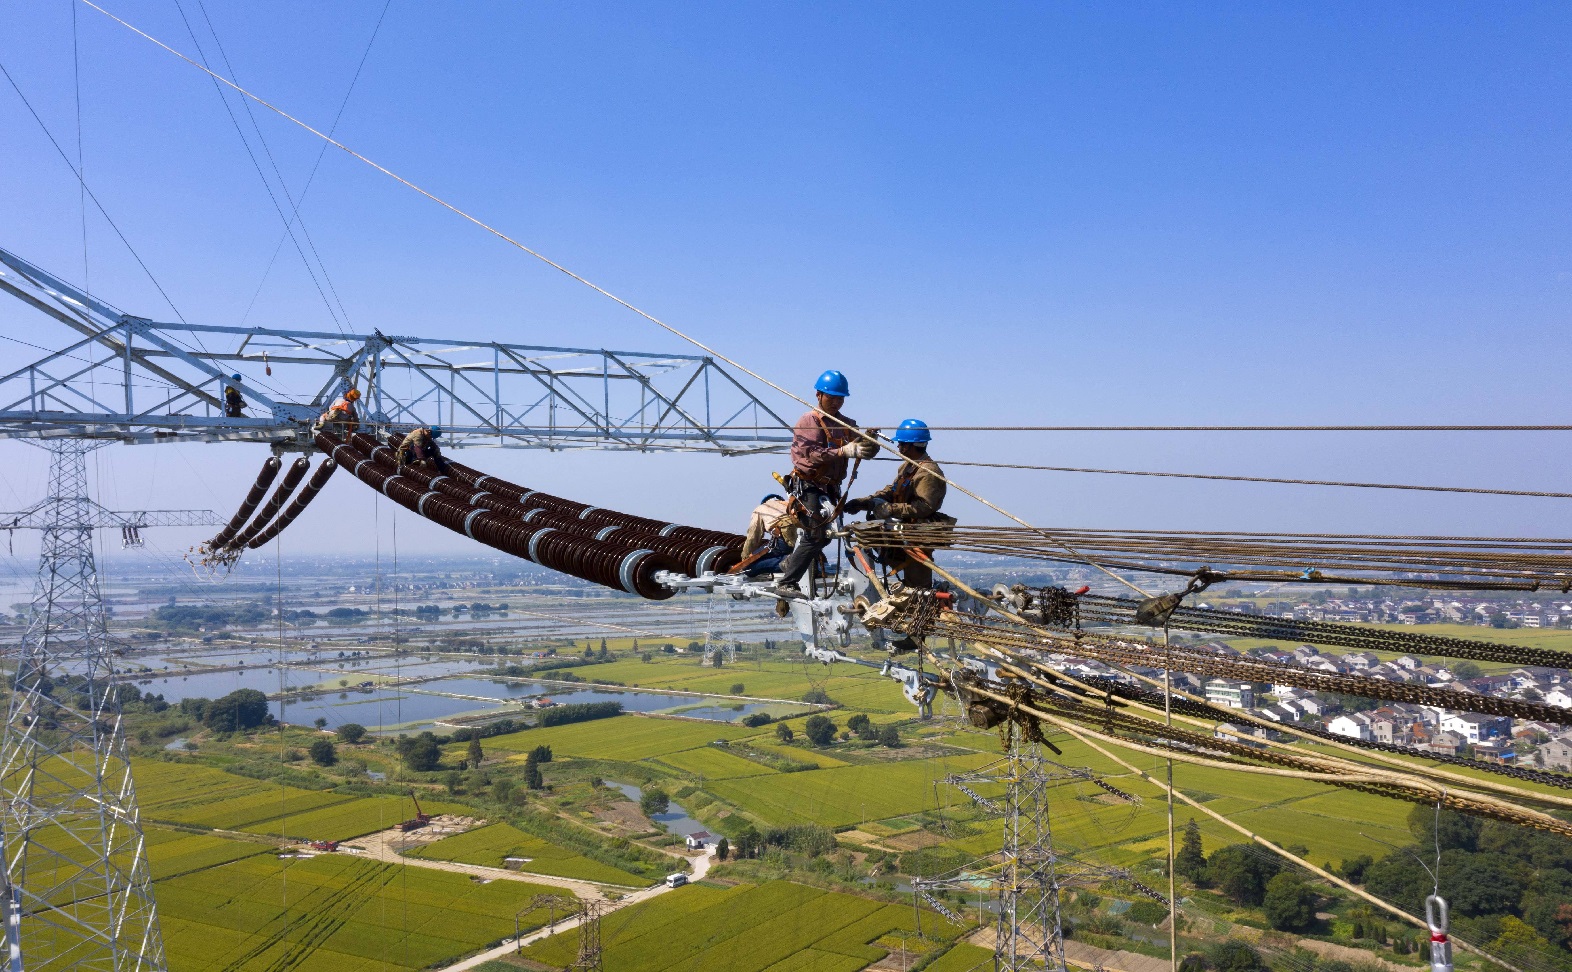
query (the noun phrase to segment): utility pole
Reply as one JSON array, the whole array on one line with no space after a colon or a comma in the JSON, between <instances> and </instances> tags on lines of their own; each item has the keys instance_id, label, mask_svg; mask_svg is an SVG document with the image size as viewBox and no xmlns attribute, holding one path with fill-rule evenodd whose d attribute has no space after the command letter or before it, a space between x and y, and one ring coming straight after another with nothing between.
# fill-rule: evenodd
<instances>
[{"instance_id":1,"label":"utility pole","mask_svg":"<svg viewBox=\"0 0 1572 972\"><path fill-rule=\"evenodd\" d=\"M166 966L121 718L118 687L93 547L93 530L100 527L138 528L153 525L197 525L218 522L208 511L111 512L88 497L86 455L102 443L73 438L48 441L51 460L47 499L25 512L1 515L7 527L40 529L42 536L38 577L25 633L16 655L15 681L0 750L0 836L3 840L8 967L97 972L162 972Z\"/></svg>"}]
</instances>

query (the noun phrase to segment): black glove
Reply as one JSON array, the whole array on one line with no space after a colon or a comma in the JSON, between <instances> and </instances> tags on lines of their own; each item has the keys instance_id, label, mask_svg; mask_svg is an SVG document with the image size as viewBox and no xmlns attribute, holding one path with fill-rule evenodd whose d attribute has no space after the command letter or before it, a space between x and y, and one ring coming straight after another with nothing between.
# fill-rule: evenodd
<instances>
[{"instance_id":1,"label":"black glove","mask_svg":"<svg viewBox=\"0 0 1572 972\"><path fill-rule=\"evenodd\" d=\"M871 501L869 497L849 500L845 506L845 512L855 514L869 509Z\"/></svg>"}]
</instances>

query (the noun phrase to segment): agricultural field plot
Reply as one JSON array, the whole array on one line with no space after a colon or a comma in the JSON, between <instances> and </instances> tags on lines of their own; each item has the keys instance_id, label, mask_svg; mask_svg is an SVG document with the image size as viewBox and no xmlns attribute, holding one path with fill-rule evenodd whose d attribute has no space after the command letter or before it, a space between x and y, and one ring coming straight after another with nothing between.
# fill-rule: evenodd
<instances>
[{"instance_id":1,"label":"agricultural field plot","mask_svg":"<svg viewBox=\"0 0 1572 972\"><path fill-rule=\"evenodd\" d=\"M607 967L629 972L854 972L883 957L887 950L870 943L891 932L912 929L915 920L910 908L780 881L757 886L742 885L723 890L702 885L691 886L632 907L619 922L609 921L602 926ZM557 936L525 949L525 957L550 965L565 966L575 958L571 936ZM924 928L956 935L936 914L925 914Z\"/></svg>"},{"instance_id":2,"label":"agricultural field plot","mask_svg":"<svg viewBox=\"0 0 1572 972\"><path fill-rule=\"evenodd\" d=\"M926 972L967 972L990 967L993 959L993 951L963 942L956 944L947 952L925 967Z\"/></svg>"},{"instance_id":3,"label":"agricultural field plot","mask_svg":"<svg viewBox=\"0 0 1572 972\"><path fill-rule=\"evenodd\" d=\"M824 751L805 746L801 747L756 741L758 739L775 739L772 735L751 738L743 741L751 748L766 753L770 753L799 762L808 763L824 768L851 765Z\"/></svg>"},{"instance_id":4,"label":"agricultural field plot","mask_svg":"<svg viewBox=\"0 0 1572 972\"><path fill-rule=\"evenodd\" d=\"M443 839L409 852L408 856L431 860L452 861L490 867L503 867L505 858L516 857L530 859L519 868L522 872L557 876L627 886L647 886L651 881L583 856L505 824L495 824Z\"/></svg>"},{"instance_id":5,"label":"agricultural field plot","mask_svg":"<svg viewBox=\"0 0 1572 972\"><path fill-rule=\"evenodd\" d=\"M387 829L414 816L414 805L408 797L379 796L375 797L351 797L343 801L268 819L239 829L249 832L295 840L345 840ZM461 805L422 801L422 809L433 815L446 813L471 814L471 809Z\"/></svg>"},{"instance_id":6,"label":"agricultural field plot","mask_svg":"<svg viewBox=\"0 0 1572 972\"><path fill-rule=\"evenodd\" d=\"M287 968L304 972L370 972L374 969L411 972L453 959L512 934L515 914L548 887L513 881L479 884L462 875L405 866L379 864L336 855L285 861L268 856L254 857L157 883L156 889L170 966L176 972L206 972L213 969L250 972ZM545 913L525 915L526 927L542 924Z\"/></svg>"},{"instance_id":7,"label":"agricultural field plot","mask_svg":"<svg viewBox=\"0 0 1572 972\"><path fill-rule=\"evenodd\" d=\"M981 754L873 765L859 765L723 781L707 785L708 790L772 825L812 823L831 827L885 819L936 807L934 782L951 773L964 771L991 762L991 757Z\"/></svg>"},{"instance_id":8,"label":"agricultural field plot","mask_svg":"<svg viewBox=\"0 0 1572 972\"><path fill-rule=\"evenodd\" d=\"M713 746L705 747L661 756L658 761L684 773L709 781L771 774L777 771L765 765Z\"/></svg>"},{"instance_id":9,"label":"agricultural field plot","mask_svg":"<svg viewBox=\"0 0 1572 972\"><path fill-rule=\"evenodd\" d=\"M353 801L353 796L322 791L310 791L236 775L201 765L135 760L132 766L143 819L229 830L254 830L265 833L278 831L259 827L265 821L306 813Z\"/></svg>"},{"instance_id":10,"label":"agricultural field plot","mask_svg":"<svg viewBox=\"0 0 1572 972\"><path fill-rule=\"evenodd\" d=\"M207 834L192 834L148 825L144 830L150 869L152 878L157 881L228 863L258 854L271 852L272 848L265 844L225 838Z\"/></svg>"},{"instance_id":11,"label":"agricultural field plot","mask_svg":"<svg viewBox=\"0 0 1572 972\"><path fill-rule=\"evenodd\" d=\"M523 731L486 739L483 744L489 749L523 753L541 745L549 745L556 756L570 756L632 762L704 746L717 739L735 739L756 732L750 728L721 723L653 718L635 715L623 715L617 717Z\"/></svg>"}]
</instances>

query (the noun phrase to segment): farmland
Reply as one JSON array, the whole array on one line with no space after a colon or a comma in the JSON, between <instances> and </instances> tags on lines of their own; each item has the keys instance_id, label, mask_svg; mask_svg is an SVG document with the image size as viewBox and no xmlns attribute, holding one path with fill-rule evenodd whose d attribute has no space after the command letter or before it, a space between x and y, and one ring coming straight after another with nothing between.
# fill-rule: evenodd
<instances>
[{"instance_id":1,"label":"farmland","mask_svg":"<svg viewBox=\"0 0 1572 972\"><path fill-rule=\"evenodd\" d=\"M452 861L490 867L503 867L505 857L529 858L521 867L521 871L620 885L641 885L649 882L613 867L591 860L559 846L506 824L495 824L443 839L410 852L410 856L433 860Z\"/></svg>"},{"instance_id":2,"label":"farmland","mask_svg":"<svg viewBox=\"0 0 1572 972\"><path fill-rule=\"evenodd\" d=\"M374 863L334 855L286 862L263 855L159 882L157 890L170 966L176 972L207 972L214 969L248 972L287 967L305 972L339 972L364 969L415 970L449 960L513 933L514 915L547 887L512 881L477 884L464 875ZM542 924L543 916L525 915L528 924Z\"/></svg>"},{"instance_id":3,"label":"farmland","mask_svg":"<svg viewBox=\"0 0 1572 972\"><path fill-rule=\"evenodd\" d=\"M686 972L854 972L883 957L888 949L870 944L886 934L913 929L913 909L782 881L722 889L703 885L688 887L635 906L605 923L602 933L607 966L625 972L663 972L680 969ZM557 936L526 949L524 956L549 965L562 966L574 960L573 943L569 936ZM936 914L925 917L925 931L953 936L958 930L944 926Z\"/></svg>"},{"instance_id":4,"label":"farmland","mask_svg":"<svg viewBox=\"0 0 1572 972\"><path fill-rule=\"evenodd\" d=\"M707 780L719 780L762 775L777 772L771 768L715 747L706 747L661 756L659 761L681 772Z\"/></svg>"},{"instance_id":5,"label":"farmland","mask_svg":"<svg viewBox=\"0 0 1572 972\"><path fill-rule=\"evenodd\" d=\"M878 820L928 809L936 809L933 782L950 773L974 768L993 759L981 754L936 760L912 760L881 765L847 766L803 772L718 781L709 785L709 791L759 817L780 824L814 823L834 828L867 820Z\"/></svg>"},{"instance_id":6,"label":"farmland","mask_svg":"<svg viewBox=\"0 0 1572 972\"><path fill-rule=\"evenodd\" d=\"M485 740L487 748L509 750L522 753L541 745L549 746L556 755L633 762L704 746L717 739L736 739L754 733L753 729L721 723L625 716L524 731Z\"/></svg>"}]
</instances>

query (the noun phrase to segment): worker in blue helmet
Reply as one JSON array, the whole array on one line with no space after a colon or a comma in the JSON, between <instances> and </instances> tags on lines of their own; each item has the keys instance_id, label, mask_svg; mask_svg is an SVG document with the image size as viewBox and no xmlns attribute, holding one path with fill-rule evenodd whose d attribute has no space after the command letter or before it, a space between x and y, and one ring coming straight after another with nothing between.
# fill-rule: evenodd
<instances>
[{"instance_id":1,"label":"worker in blue helmet","mask_svg":"<svg viewBox=\"0 0 1572 972\"><path fill-rule=\"evenodd\" d=\"M234 418L244 417L247 404L243 398L240 386L243 380L242 376L237 373L230 376L230 382L225 385L223 395L225 417Z\"/></svg>"},{"instance_id":2,"label":"worker in blue helmet","mask_svg":"<svg viewBox=\"0 0 1572 972\"><path fill-rule=\"evenodd\" d=\"M409 467L421 468L440 474L447 474L448 466L435 441L443 433L440 427L421 427L414 428L402 438L397 447L396 456L400 468Z\"/></svg>"},{"instance_id":3,"label":"worker in blue helmet","mask_svg":"<svg viewBox=\"0 0 1572 972\"><path fill-rule=\"evenodd\" d=\"M794 426L791 450L792 474L782 479L792 496L792 509L799 519L801 535L794 549L781 561L776 593L783 597L802 598L801 580L829 542L828 529L852 459L869 459L878 452L875 440L859 431L854 420L842 414L841 408L850 391L847 377L838 370L826 370L815 381L817 406L800 417Z\"/></svg>"},{"instance_id":4,"label":"worker in blue helmet","mask_svg":"<svg viewBox=\"0 0 1572 972\"><path fill-rule=\"evenodd\" d=\"M866 497L850 500L845 508L848 513L867 512L870 520L897 520L904 524L955 524L955 519L940 512L948 488L939 465L927 454L931 433L926 423L917 419L907 419L901 423L892 438L904 460L890 485ZM903 582L910 587L931 587L934 573L928 564L910 555L902 548L883 548L877 551L880 560L892 570L901 572ZM932 548L918 551L927 561L933 558Z\"/></svg>"}]
</instances>

